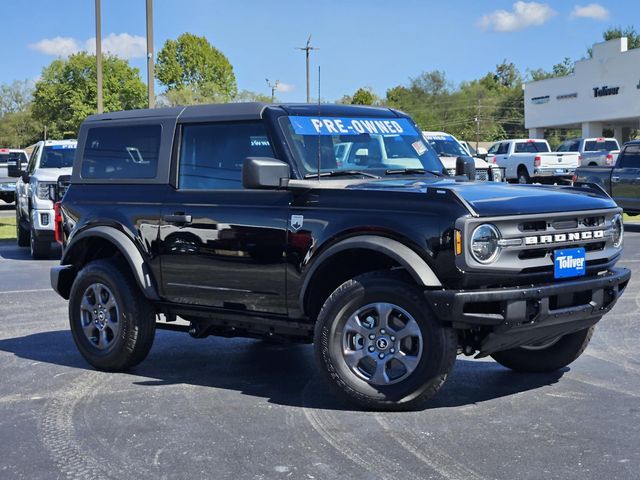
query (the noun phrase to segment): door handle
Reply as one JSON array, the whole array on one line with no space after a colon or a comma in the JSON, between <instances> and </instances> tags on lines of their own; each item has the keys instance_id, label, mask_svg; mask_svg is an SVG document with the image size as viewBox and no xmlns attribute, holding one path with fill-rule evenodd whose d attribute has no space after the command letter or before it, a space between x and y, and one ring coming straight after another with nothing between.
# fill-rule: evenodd
<instances>
[{"instance_id":1,"label":"door handle","mask_svg":"<svg viewBox=\"0 0 640 480\"><path fill-rule=\"evenodd\" d=\"M618 182L620 181L620 177L618 176L612 176L611 179L612 182Z\"/></svg>"},{"instance_id":2,"label":"door handle","mask_svg":"<svg viewBox=\"0 0 640 480\"><path fill-rule=\"evenodd\" d=\"M192 216L187 214L168 214L163 216L163 220L169 223L182 224L190 224L192 221Z\"/></svg>"}]
</instances>

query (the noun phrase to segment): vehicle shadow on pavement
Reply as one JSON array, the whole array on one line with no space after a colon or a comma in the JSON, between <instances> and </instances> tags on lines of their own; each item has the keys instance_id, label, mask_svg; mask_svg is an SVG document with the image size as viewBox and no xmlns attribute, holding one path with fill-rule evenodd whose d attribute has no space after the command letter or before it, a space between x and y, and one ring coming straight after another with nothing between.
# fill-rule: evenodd
<instances>
[{"instance_id":1,"label":"vehicle shadow on pavement","mask_svg":"<svg viewBox=\"0 0 640 480\"><path fill-rule=\"evenodd\" d=\"M27 247L19 247L16 243L16 239L10 239L8 240L0 240L0 258L7 260L33 260L30 253L30 249ZM52 244L50 255L47 258L47 260L60 260L62 253L61 247L56 244Z\"/></svg>"},{"instance_id":2,"label":"vehicle shadow on pavement","mask_svg":"<svg viewBox=\"0 0 640 480\"><path fill-rule=\"evenodd\" d=\"M635 233L640 232L640 223L632 223L626 222L624 225L625 232L626 231L633 232Z\"/></svg>"},{"instance_id":3,"label":"vehicle shadow on pavement","mask_svg":"<svg viewBox=\"0 0 640 480\"><path fill-rule=\"evenodd\" d=\"M237 391L243 394L266 399L271 403L288 406L337 410L354 410L353 406L336 397L320 376L314 361L312 347L308 345L278 345L250 339L226 339L213 337L203 340L196 340L184 335L161 331L156 334L156 341L148 358L124 377L135 385L156 388L173 385L185 384ZM518 374L506 369L494 362L459 359L443 389L426 405L425 409L456 407L483 402L551 385L557 382L568 369L548 374ZM59 330L0 340L0 351L12 353L21 358L81 369L92 369L77 352L69 331Z\"/></svg>"}]
</instances>

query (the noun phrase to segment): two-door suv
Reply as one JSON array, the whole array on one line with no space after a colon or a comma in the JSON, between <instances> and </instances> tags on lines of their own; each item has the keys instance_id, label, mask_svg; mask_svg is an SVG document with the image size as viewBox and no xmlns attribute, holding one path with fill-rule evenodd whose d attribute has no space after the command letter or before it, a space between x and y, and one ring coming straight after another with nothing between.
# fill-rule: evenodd
<instances>
[{"instance_id":1,"label":"two-door suv","mask_svg":"<svg viewBox=\"0 0 640 480\"><path fill-rule=\"evenodd\" d=\"M64 197L56 224L64 249L61 265L52 269L52 287L69 302L70 326L77 348L90 364L102 370L124 370L142 361L150 350L156 328L183 330L198 338L210 335L267 338L277 341L313 342L320 368L337 391L366 409L410 409L418 407L441 388L458 354L489 356L515 371L534 372L560 369L575 360L585 349L600 318L611 309L629 281L630 271L614 267L622 252L623 228L620 208L600 189L469 182L461 175L451 177L409 116L392 109L333 105L269 105L253 103L195 106L110 113L89 117L81 126L71 184ZM458 158L458 173L472 173L472 158ZM350 158L342 158L347 143Z\"/></svg>"}]
</instances>

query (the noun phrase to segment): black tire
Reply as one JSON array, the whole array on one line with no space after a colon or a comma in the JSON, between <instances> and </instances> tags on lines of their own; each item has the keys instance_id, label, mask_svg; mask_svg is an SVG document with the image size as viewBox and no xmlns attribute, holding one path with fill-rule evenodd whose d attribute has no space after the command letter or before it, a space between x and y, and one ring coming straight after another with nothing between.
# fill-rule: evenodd
<instances>
[{"instance_id":1,"label":"black tire","mask_svg":"<svg viewBox=\"0 0 640 480\"><path fill-rule=\"evenodd\" d=\"M21 216L19 212L19 207L20 206L16 205L16 234L17 242L18 246L23 247L28 247L30 244L30 232L22 226Z\"/></svg>"},{"instance_id":2,"label":"black tire","mask_svg":"<svg viewBox=\"0 0 640 480\"><path fill-rule=\"evenodd\" d=\"M359 276L344 283L333 292L323 305L316 324L314 340L316 357L323 373L329 383L341 396L365 409L376 410L401 411L417 409L436 393L444 383L455 361L457 350L457 336L453 329L441 326L433 316L419 289L390 272L375 272ZM347 321L357 312L377 302L395 305L407 313L416 321L422 339L418 343L422 345L420 356L415 356L415 370L407 371L392 384L376 385L360 375L348 365L343 354L343 344ZM361 352L366 355L366 361L378 362L375 357L380 353L368 354L363 341ZM398 343L390 343L396 346L399 357L401 348L399 330L389 330L398 336ZM384 373L390 361L395 362L394 356L390 355L381 369ZM367 349L373 346L375 340L371 340Z\"/></svg>"},{"instance_id":3,"label":"black tire","mask_svg":"<svg viewBox=\"0 0 640 480\"><path fill-rule=\"evenodd\" d=\"M545 348L535 347L521 347L493 353L492 358L502 365L515 371L530 373L552 372L565 367L577 359L584 351L590 342L595 326L562 336Z\"/></svg>"},{"instance_id":4,"label":"black tire","mask_svg":"<svg viewBox=\"0 0 640 480\"><path fill-rule=\"evenodd\" d=\"M35 231L33 227L31 227L30 232L30 237L29 242L31 255L33 259L46 259L50 256L51 252L51 242L48 240L39 240Z\"/></svg>"},{"instance_id":5,"label":"black tire","mask_svg":"<svg viewBox=\"0 0 640 480\"><path fill-rule=\"evenodd\" d=\"M519 167L518 172L517 183L522 184L532 184L531 179L525 167Z\"/></svg>"},{"instance_id":6,"label":"black tire","mask_svg":"<svg viewBox=\"0 0 640 480\"><path fill-rule=\"evenodd\" d=\"M155 312L153 306L143 295L125 263L112 260L98 260L89 263L79 272L71 288L69 303L69 314L70 326L74 341L82 356L95 368L107 371L124 371L136 365L146 358L153 343L155 332ZM112 332L112 339L107 348L99 348L97 345L100 332L95 326L96 342L90 339L83 329L83 322L90 325L91 321L87 322L81 310L81 304L87 291L94 285L106 286L116 301L117 333Z\"/></svg>"}]
</instances>

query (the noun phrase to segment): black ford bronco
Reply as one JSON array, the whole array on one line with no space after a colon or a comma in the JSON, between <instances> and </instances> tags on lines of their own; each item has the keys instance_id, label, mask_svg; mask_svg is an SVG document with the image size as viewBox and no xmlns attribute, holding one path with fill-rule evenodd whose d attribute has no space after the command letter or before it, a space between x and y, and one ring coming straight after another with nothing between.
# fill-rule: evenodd
<instances>
[{"instance_id":1,"label":"black ford bronco","mask_svg":"<svg viewBox=\"0 0 640 480\"><path fill-rule=\"evenodd\" d=\"M353 106L230 104L119 112L89 117L81 127L71 183L58 210L57 234L65 246L61 264L50 272L53 288L69 302L70 326L77 348L89 363L102 370L124 370L142 361L150 350L156 329L183 330L198 338L209 335L266 338L276 341L313 342L320 368L337 391L366 409L416 409L441 388L458 354L490 356L506 367L523 372L551 371L568 365L584 351L600 318L612 308L627 285L631 272L614 266L622 254L623 230L621 211L601 189L468 182L461 176L449 176L411 118L392 109ZM459 174L468 166L462 158Z\"/></svg>"}]
</instances>

